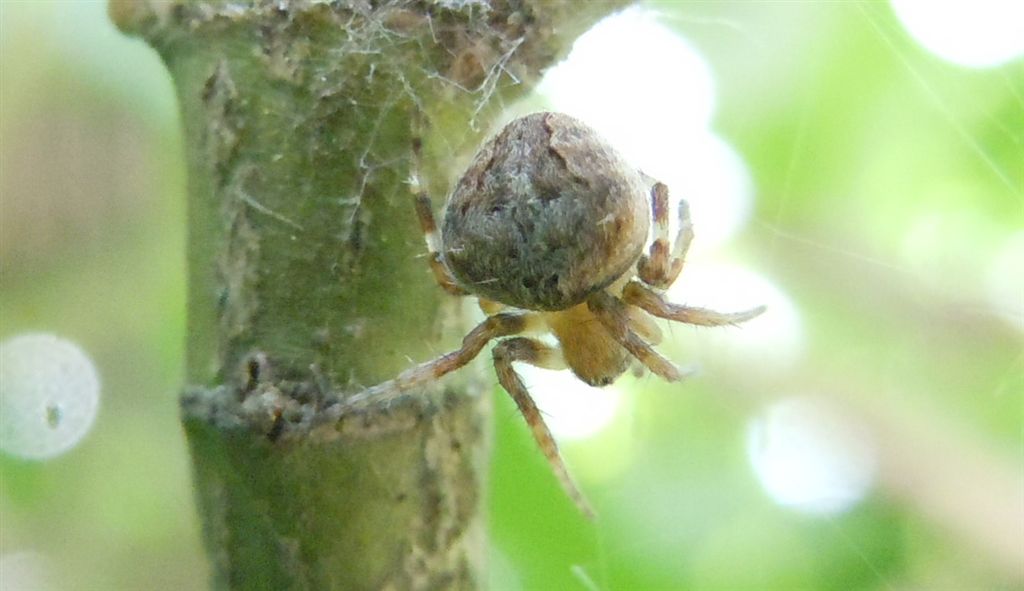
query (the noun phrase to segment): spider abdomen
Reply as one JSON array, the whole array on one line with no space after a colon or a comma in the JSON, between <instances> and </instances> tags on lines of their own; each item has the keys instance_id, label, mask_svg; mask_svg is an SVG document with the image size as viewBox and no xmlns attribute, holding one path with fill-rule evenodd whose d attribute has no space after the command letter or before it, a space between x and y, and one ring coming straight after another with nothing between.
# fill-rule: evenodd
<instances>
[{"instance_id":1,"label":"spider abdomen","mask_svg":"<svg viewBox=\"0 0 1024 591\"><path fill-rule=\"evenodd\" d=\"M471 292L515 307L538 310L563 310L583 302L590 294L609 285L633 266L643 250L649 228L648 192L641 175L591 128L564 114L536 113L513 121L482 147L454 190L446 207L442 235L444 260L456 279Z\"/></svg>"}]
</instances>

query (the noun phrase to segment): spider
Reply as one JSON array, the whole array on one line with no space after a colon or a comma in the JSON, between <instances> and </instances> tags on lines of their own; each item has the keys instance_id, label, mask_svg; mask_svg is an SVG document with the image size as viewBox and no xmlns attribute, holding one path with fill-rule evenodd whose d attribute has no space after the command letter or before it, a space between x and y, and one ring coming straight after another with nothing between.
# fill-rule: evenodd
<instances>
[{"instance_id":1,"label":"spider","mask_svg":"<svg viewBox=\"0 0 1024 591\"><path fill-rule=\"evenodd\" d=\"M455 296L476 296L487 318L466 334L461 348L407 370L394 379L375 386L349 399L351 404L403 391L439 378L466 365L494 339L493 360L499 383L515 402L565 492L589 518L595 514L567 470L544 419L512 364L518 362L555 370L568 369L589 386L606 386L637 362L668 382L682 379L680 370L652 348L662 337L652 317L701 326L734 325L762 314L764 306L732 314L669 303L663 293L677 278L694 235L686 202L679 202L679 230L673 244L669 242L668 188L633 168L593 130L574 118L555 112L539 112L516 119L483 145L449 197L440 231L435 221L430 198L421 188L418 169L420 142L414 139L411 186L434 277L443 290ZM548 332L559 343L555 347L535 338Z\"/></svg>"}]
</instances>

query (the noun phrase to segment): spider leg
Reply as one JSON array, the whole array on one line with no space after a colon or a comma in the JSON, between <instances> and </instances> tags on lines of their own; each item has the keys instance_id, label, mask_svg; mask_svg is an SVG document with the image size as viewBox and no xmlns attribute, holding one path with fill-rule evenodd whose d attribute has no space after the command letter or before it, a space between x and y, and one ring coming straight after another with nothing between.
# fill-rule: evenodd
<instances>
[{"instance_id":1,"label":"spider leg","mask_svg":"<svg viewBox=\"0 0 1024 591\"><path fill-rule=\"evenodd\" d=\"M478 305L482 312L487 315L492 315L497 314L506 310L508 306L495 301L480 297L477 297Z\"/></svg>"},{"instance_id":2,"label":"spider leg","mask_svg":"<svg viewBox=\"0 0 1024 591\"><path fill-rule=\"evenodd\" d=\"M531 430L534 438L551 467L556 477L567 494L587 517L591 519L595 517L594 511L573 480L562 459L556 443L539 410L519 376L512 367L512 362L523 362L550 369L565 369L565 363L558 348L551 347L533 339L522 337L514 337L499 342L493 350L494 365L500 383L513 399Z\"/></svg>"},{"instance_id":3,"label":"spider leg","mask_svg":"<svg viewBox=\"0 0 1024 591\"><path fill-rule=\"evenodd\" d=\"M666 301L663 296L655 291L650 287L634 280L630 282L624 287L622 297L624 302L638 307L655 316L673 321L704 326L734 325L752 319L765 311L765 306L760 306L744 311L732 313L724 313L706 309L675 304Z\"/></svg>"},{"instance_id":4,"label":"spider leg","mask_svg":"<svg viewBox=\"0 0 1024 591\"><path fill-rule=\"evenodd\" d=\"M590 310L609 333L617 342L655 374L669 381L678 381L684 376L676 366L656 352L649 343L643 340L636 332L633 327L627 305L621 300L606 291L599 291L589 297L587 303Z\"/></svg>"},{"instance_id":5,"label":"spider leg","mask_svg":"<svg viewBox=\"0 0 1024 591\"><path fill-rule=\"evenodd\" d=\"M635 307L627 307L630 327L636 332L638 336L651 345L657 345L661 343L663 339L663 335L660 328L652 317L644 311Z\"/></svg>"},{"instance_id":6,"label":"spider leg","mask_svg":"<svg viewBox=\"0 0 1024 591\"><path fill-rule=\"evenodd\" d=\"M421 158L422 143L418 136L413 141L413 154L409 180L410 188L414 196L415 209L428 250L430 268L439 286L449 294L458 296L467 295L466 291L459 286L449 270L445 265L440 255L441 237L433 214L431 200L422 187L419 174Z\"/></svg>"},{"instance_id":7,"label":"spider leg","mask_svg":"<svg viewBox=\"0 0 1024 591\"><path fill-rule=\"evenodd\" d=\"M686 254L693 239L694 235L687 202L682 199L679 204L679 227L676 238L670 248L668 236L669 232L668 207L668 186L656 181L651 190L652 217L654 225L654 238L649 249L649 253L640 257L637 271L641 280L658 289L666 289L672 285L682 270Z\"/></svg>"},{"instance_id":8,"label":"spider leg","mask_svg":"<svg viewBox=\"0 0 1024 591\"><path fill-rule=\"evenodd\" d=\"M366 389L348 398L344 404L351 406L372 402L382 402L396 398L409 389L437 379L464 366L474 359L491 340L535 329L543 320L539 314L531 313L504 313L487 317L464 337L462 347L430 361L419 364L403 372L393 379L381 383Z\"/></svg>"}]
</instances>

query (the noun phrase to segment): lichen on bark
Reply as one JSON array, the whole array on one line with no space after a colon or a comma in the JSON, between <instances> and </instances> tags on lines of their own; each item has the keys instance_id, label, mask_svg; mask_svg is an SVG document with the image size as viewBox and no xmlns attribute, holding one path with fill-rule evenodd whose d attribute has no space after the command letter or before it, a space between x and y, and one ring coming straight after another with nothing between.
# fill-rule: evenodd
<instances>
[{"instance_id":1,"label":"lichen on bark","mask_svg":"<svg viewBox=\"0 0 1024 591\"><path fill-rule=\"evenodd\" d=\"M487 379L472 379L472 372L417 391L397 403L341 412L336 401L454 345L459 337L458 308L444 303L427 270L406 181L415 120L426 139L426 171L431 189L444 193L454 157L477 144L503 106L528 91L546 68L565 54L577 34L624 2L578 3L568 0L390 0L210 2L111 0L110 15L124 31L144 37L161 55L175 82L184 128L188 167L188 385L182 399L183 419L193 458L196 489L217 589L372 589L480 588L486 544L480 512L487 451Z\"/></svg>"}]
</instances>

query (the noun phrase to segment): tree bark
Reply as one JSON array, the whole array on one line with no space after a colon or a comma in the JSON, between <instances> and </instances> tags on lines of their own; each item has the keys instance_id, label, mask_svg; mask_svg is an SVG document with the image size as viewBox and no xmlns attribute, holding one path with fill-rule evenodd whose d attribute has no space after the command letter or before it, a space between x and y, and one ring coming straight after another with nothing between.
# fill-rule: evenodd
<instances>
[{"instance_id":1,"label":"tree bark","mask_svg":"<svg viewBox=\"0 0 1024 591\"><path fill-rule=\"evenodd\" d=\"M626 0L585 4L566 0L335 1L192 2L187 0L111 0L111 17L124 31L143 37L160 53L175 82L185 131L189 179L187 387L182 398L183 420L192 455L198 501L217 589L474 589L485 584L482 502L489 428L487 387L492 381L467 373L388 404L342 413L338 401L457 344L462 326L458 306L448 306L430 276L406 181L414 121L423 129L428 185L442 195L455 156L475 146L503 105L528 91L544 69L565 54L575 36Z\"/></svg>"}]
</instances>

